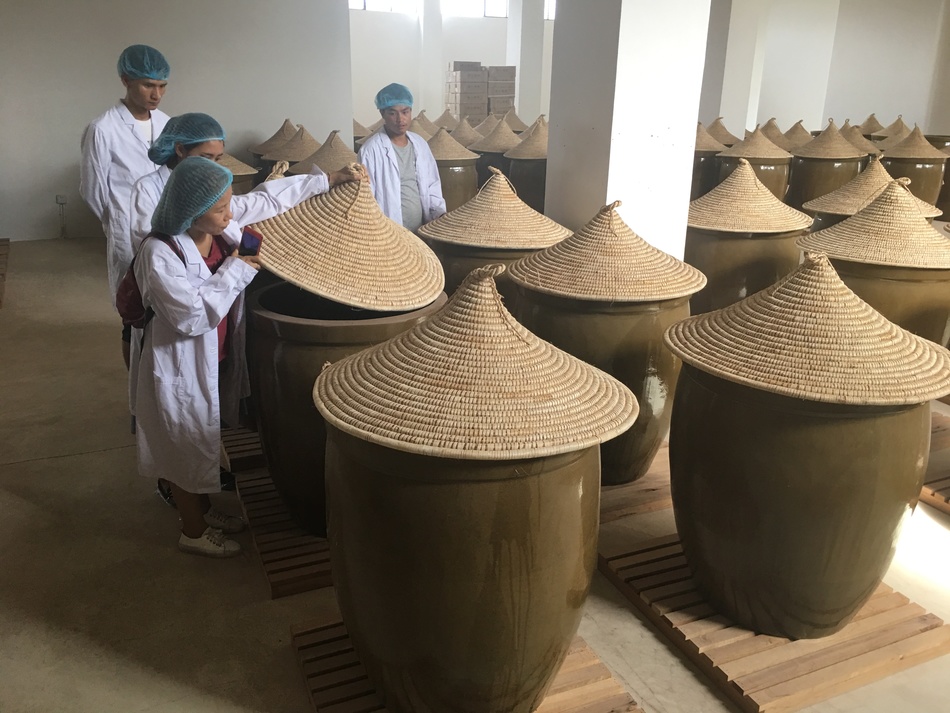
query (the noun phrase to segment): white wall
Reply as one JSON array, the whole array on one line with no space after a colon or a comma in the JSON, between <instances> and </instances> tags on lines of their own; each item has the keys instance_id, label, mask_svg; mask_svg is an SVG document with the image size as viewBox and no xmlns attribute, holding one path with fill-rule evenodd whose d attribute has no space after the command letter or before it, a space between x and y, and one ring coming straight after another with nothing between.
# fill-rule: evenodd
<instances>
[{"instance_id":1,"label":"white wall","mask_svg":"<svg viewBox=\"0 0 950 713\"><path fill-rule=\"evenodd\" d=\"M142 0L124 0L120 7L112 0L67 3L37 0L16 3L16 12L5 9L0 27L0 121L4 135L0 148L0 236L21 239L53 238L60 234L55 194L67 195L67 231L71 237L101 234L99 224L83 203L78 192L80 137L85 126L125 94L115 69L120 50L132 43L152 44L165 54L173 70L161 108L171 115L192 111L205 111L219 120L228 132L228 149L246 160L243 149L272 135L287 115L322 140L334 127L351 134L349 33L339 31L347 22L346 0L283 0L280 13L266 11L255 0L167 0L160 5Z\"/></svg>"},{"instance_id":2,"label":"white wall","mask_svg":"<svg viewBox=\"0 0 950 713\"><path fill-rule=\"evenodd\" d=\"M950 2L944 1L940 40L938 44L938 54L927 123L928 131L935 134L950 135Z\"/></svg>"},{"instance_id":3,"label":"white wall","mask_svg":"<svg viewBox=\"0 0 950 713\"><path fill-rule=\"evenodd\" d=\"M727 48L729 36L732 0L711 0L702 89L700 98L699 119L707 126L720 116Z\"/></svg>"},{"instance_id":4,"label":"white wall","mask_svg":"<svg viewBox=\"0 0 950 713\"><path fill-rule=\"evenodd\" d=\"M551 92L551 75L554 31L555 21L546 20L544 23L544 34L542 64L541 113L550 118ZM521 116L523 120L530 124L537 117Z\"/></svg>"}]
</instances>

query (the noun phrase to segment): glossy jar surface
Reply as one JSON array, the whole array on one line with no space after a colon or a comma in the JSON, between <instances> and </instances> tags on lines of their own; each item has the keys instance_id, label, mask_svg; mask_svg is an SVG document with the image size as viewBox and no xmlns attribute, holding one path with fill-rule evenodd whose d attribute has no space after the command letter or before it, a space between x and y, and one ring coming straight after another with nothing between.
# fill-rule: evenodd
<instances>
[{"instance_id":1,"label":"glossy jar surface","mask_svg":"<svg viewBox=\"0 0 950 713\"><path fill-rule=\"evenodd\" d=\"M473 159L447 160L437 160L438 169L447 212L454 210L470 200L477 194L478 186L477 172L475 164L477 160Z\"/></svg>"},{"instance_id":2,"label":"glossy jar surface","mask_svg":"<svg viewBox=\"0 0 950 713\"><path fill-rule=\"evenodd\" d=\"M907 187L914 196L932 205L936 205L940 196L944 184L946 161L936 161L928 159L896 158L890 158L885 154L881 159L881 165L894 178L908 177L912 181Z\"/></svg>"},{"instance_id":3,"label":"glossy jar surface","mask_svg":"<svg viewBox=\"0 0 950 713\"><path fill-rule=\"evenodd\" d=\"M543 214L546 185L546 175L547 159L521 159L511 158L510 163L510 172L509 177L520 199L536 211Z\"/></svg>"},{"instance_id":4,"label":"glossy jar surface","mask_svg":"<svg viewBox=\"0 0 950 713\"><path fill-rule=\"evenodd\" d=\"M786 203L796 209L801 210L804 203L832 192L855 178L868 165L869 157L842 159L822 159L793 156L790 166L789 183L785 199Z\"/></svg>"},{"instance_id":5,"label":"glossy jar surface","mask_svg":"<svg viewBox=\"0 0 950 713\"><path fill-rule=\"evenodd\" d=\"M690 202L704 195L714 188L718 183L719 166L716 157L718 152L712 151L695 151L690 196Z\"/></svg>"},{"instance_id":6,"label":"glossy jar surface","mask_svg":"<svg viewBox=\"0 0 950 713\"><path fill-rule=\"evenodd\" d=\"M445 290L447 294L452 295L464 279L472 270L490 264L502 263L508 265L541 249L512 250L499 248L468 246L425 238L425 241L437 255L442 265L445 276ZM511 304L515 296L514 284L505 272L495 278L497 288L507 304Z\"/></svg>"},{"instance_id":7,"label":"glossy jar surface","mask_svg":"<svg viewBox=\"0 0 950 713\"><path fill-rule=\"evenodd\" d=\"M766 159L746 158L756 176L772 193L779 201L784 201L788 185L791 159ZM723 181L738 167L740 158L735 157L720 156L716 157L719 163L719 168L717 185Z\"/></svg>"}]
</instances>

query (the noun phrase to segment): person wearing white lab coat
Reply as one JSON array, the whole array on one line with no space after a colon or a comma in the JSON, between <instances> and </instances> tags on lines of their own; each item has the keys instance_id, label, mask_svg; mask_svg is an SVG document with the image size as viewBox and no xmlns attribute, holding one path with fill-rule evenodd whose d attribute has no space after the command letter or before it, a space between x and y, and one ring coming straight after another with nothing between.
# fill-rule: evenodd
<instances>
[{"instance_id":1,"label":"person wearing white lab coat","mask_svg":"<svg viewBox=\"0 0 950 713\"><path fill-rule=\"evenodd\" d=\"M412 117L412 93L402 84L389 84L376 95L375 102L383 120L383 131L378 132L365 141L359 152L360 161L366 168L371 180L372 191L383 213L392 220L412 231L444 214L446 210L437 164L425 140L420 136L408 130Z\"/></svg>"}]
</instances>

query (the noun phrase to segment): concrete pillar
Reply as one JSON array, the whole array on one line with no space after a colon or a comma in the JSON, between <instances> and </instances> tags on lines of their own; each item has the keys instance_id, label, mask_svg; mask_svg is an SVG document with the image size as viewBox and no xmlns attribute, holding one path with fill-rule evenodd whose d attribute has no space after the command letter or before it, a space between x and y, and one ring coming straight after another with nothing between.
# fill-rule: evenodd
<instances>
[{"instance_id":1,"label":"concrete pillar","mask_svg":"<svg viewBox=\"0 0 950 713\"><path fill-rule=\"evenodd\" d=\"M711 0L710 15L708 29L702 88L698 119L707 125L720 116L721 108L726 56L729 34L732 0Z\"/></svg>"},{"instance_id":2,"label":"concrete pillar","mask_svg":"<svg viewBox=\"0 0 950 713\"><path fill-rule=\"evenodd\" d=\"M414 113L425 109L429 118L433 120L439 116L445 107L444 95L445 89L445 75L447 67L443 66L442 45L442 17L440 0L422 0L422 11L420 18L422 43L421 62L418 95L415 99Z\"/></svg>"},{"instance_id":3,"label":"concrete pillar","mask_svg":"<svg viewBox=\"0 0 950 713\"><path fill-rule=\"evenodd\" d=\"M741 139L745 129L754 129L757 119L766 53L766 36L773 0L732 0L722 88L722 95L719 113L728 129Z\"/></svg>"},{"instance_id":4,"label":"concrete pillar","mask_svg":"<svg viewBox=\"0 0 950 713\"><path fill-rule=\"evenodd\" d=\"M542 97L542 71L544 44L544 0L509 0L508 6L509 10L507 33L506 56L506 64L517 66L516 97L515 101L518 113L523 119L530 121L541 113Z\"/></svg>"},{"instance_id":5,"label":"concrete pillar","mask_svg":"<svg viewBox=\"0 0 950 713\"><path fill-rule=\"evenodd\" d=\"M935 134L950 134L950 4L944 3L942 13L941 33L938 48L937 61L929 106L929 113L926 126L928 132Z\"/></svg>"},{"instance_id":6,"label":"concrete pillar","mask_svg":"<svg viewBox=\"0 0 950 713\"><path fill-rule=\"evenodd\" d=\"M591 219L602 206L617 199L624 203L618 211L634 230L653 245L680 258L683 254L697 116L701 90L710 0L602 0L595 3L559 2L554 34L546 203L546 213L553 219L575 230Z\"/></svg>"}]
</instances>

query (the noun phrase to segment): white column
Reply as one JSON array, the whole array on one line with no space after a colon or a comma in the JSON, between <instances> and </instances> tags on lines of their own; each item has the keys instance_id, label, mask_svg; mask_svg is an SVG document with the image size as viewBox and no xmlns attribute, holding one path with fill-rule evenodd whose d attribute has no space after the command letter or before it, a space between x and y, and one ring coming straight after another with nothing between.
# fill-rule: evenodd
<instances>
[{"instance_id":1,"label":"white column","mask_svg":"<svg viewBox=\"0 0 950 713\"><path fill-rule=\"evenodd\" d=\"M950 4L944 2L939 47L930 103L930 109L926 127L927 133L940 134L950 134Z\"/></svg>"},{"instance_id":2,"label":"white column","mask_svg":"<svg viewBox=\"0 0 950 713\"><path fill-rule=\"evenodd\" d=\"M720 109L719 113L728 129L741 139L745 129L754 129L757 122L758 111L766 52L766 34L773 0L732 0Z\"/></svg>"},{"instance_id":3,"label":"white column","mask_svg":"<svg viewBox=\"0 0 950 713\"><path fill-rule=\"evenodd\" d=\"M414 113L426 109L428 118L436 119L444 109L445 74L448 66L443 65L442 48L442 20L440 0L421 0L422 5L420 19L422 42L420 73L420 83L414 107Z\"/></svg>"},{"instance_id":4,"label":"white column","mask_svg":"<svg viewBox=\"0 0 950 713\"><path fill-rule=\"evenodd\" d=\"M708 125L720 115L731 12L732 0L711 0L710 15L708 30L702 88L698 119Z\"/></svg>"},{"instance_id":5,"label":"white column","mask_svg":"<svg viewBox=\"0 0 950 713\"><path fill-rule=\"evenodd\" d=\"M542 70L544 43L544 0L509 0L508 7L509 13L507 31L506 64L517 66L516 97L516 107L521 118L529 122L541 113L542 81Z\"/></svg>"},{"instance_id":6,"label":"white column","mask_svg":"<svg viewBox=\"0 0 950 713\"><path fill-rule=\"evenodd\" d=\"M679 257L683 255L697 115L701 90L710 0L603 0L595 3L559 2L554 38L546 203L547 215L575 230L591 219L602 206L617 199L624 203L619 211L631 228L658 248Z\"/></svg>"}]
</instances>

